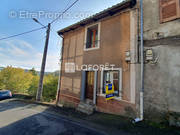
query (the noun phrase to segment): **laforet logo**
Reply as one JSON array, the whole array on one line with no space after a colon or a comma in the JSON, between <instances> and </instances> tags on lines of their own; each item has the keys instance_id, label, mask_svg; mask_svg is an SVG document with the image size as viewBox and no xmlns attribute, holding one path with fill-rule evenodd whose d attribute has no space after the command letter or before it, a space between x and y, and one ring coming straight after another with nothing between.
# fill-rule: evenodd
<instances>
[{"instance_id":1,"label":"laforet logo","mask_svg":"<svg viewBox=\"0 0 180 135\"><path fill-rule=\"evenodd\" d=\"M78 65L75 63L65 63L65 72L68 73L73 73L77 71L87 71L89 70L94 71L109 70L109 69L113 70L115 68L115 64L111 64L107 63L103 64L88 64Z\"/></svg>"}]
</instances>

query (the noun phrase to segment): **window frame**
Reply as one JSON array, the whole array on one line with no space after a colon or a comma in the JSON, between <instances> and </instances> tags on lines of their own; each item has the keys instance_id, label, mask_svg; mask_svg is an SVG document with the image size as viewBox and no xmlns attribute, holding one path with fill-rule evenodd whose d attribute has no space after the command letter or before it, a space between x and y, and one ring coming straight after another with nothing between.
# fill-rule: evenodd
<instances>
[{"instance_id":1,"label":"window frame","mask_svg":"<svg viewBox=\"0 0 180 135\"><path fill-rule=\"evenodd\" d=\"M85 38L84 42L85 40L84 45L84 51L86 51L95 50L100 48L100 35L101 23L99 22L97 23L96 23L89 25L85 27ZM97 25L98 29L98 38L97 47L90 48L86 48L87 38L88 27L89 28L90 28L94 26Z\"/></svg>"},{"instance_id":2,"label":"window frame","mask_svg":"<svg viewBox=\"0 0 180 135\"><path fill-rule=\"evenodd\" d=\"M119 78L118 76L119 82L119 97L116 97L115 95L114 99L118 100L122 100L122 68L113 68L113 70L111 69L107 69L103 68L101 71L101 80L100 84L101 82L100 87L100 96L106 97L105 96L104 92L103 94L103 89L104 83L103 85L104 81L104 71L118 71L119 73Z\"/></svg>"},{"instance_id":3,"label":"window frame","mask_svg":"<svg viewBox=\"0 0 180 135\"><path fill-rule=\"evenodd\" d=\"M164 19L162 17L162 6L161 1L163 0L159 0L159 16L160 24L172 21L180 18L180 0L175 0L176 2L176 6L177 14L178 15L174 16Z\"/></svg>"}]
</instances>

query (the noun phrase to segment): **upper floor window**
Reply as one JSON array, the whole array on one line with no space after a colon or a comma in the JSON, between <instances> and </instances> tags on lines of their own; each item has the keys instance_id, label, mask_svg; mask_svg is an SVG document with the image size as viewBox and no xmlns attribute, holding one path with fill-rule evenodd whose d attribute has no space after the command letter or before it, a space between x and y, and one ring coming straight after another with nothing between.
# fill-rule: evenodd
<instances>
[{"instance_id":1,"label":"upper floor window","mask_svg":"<svg viewBox=\"0 0 180 135\"><path fill-rule=\"evenodd\" d=\"M86 37L85 42L85 50L92 49L100 48L99 47L99 42L100 38L99 29L100 28L99 24L95 24L95 25L90 26L86 28L86 35L85 39Z\"/></svg>"},{"instance_id":2,"label":"upper floor window","mask_svg":"<svg viewBox=\"0 0 180 135\"><path fill-rule=\"evenodd\" d=\"M179 18L180 18L180 0L159 0L160 2L160 21L161 23L173 20Z\"/></svg>"}]
</instances>

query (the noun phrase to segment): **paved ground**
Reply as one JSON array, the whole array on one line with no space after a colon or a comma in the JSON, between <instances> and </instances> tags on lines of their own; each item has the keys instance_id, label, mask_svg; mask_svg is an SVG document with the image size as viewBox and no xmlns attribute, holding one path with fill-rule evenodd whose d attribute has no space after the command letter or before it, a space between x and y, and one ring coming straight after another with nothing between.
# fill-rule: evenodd
<instances>
[{"instance_id":1,"label":"paved ground","mask_svg":"<svg viewBox=\"0 0 180 135\"><path fill-rule=\"evenodd\" d=\"M27 104L20 102L16 101L4 100L5 101L0 101L0 135L103 135L103 133L101 133L93 129L87 128L86 125L82 125L78 123L70 121L60 116L53 114L48 111L48 107L34 104Z\"/></svg>"},{"instance_id":2,"label":"paved ground","mask_svg":"<svg viewBox=\"0 0 180 135\"><path fill-rule=\"evenodd\" d=\"M153 123L146 121L141 122L133 125L131 120L127 118L119 116L101 113L96 112L92 115L89 116L78 112L73 109L67 108L63 108L33 104L33 102L25 101L21 102L17 100L5 100L0 102L0 135L180 135L180 131L179 128L175 128L157 124L158 123Z\"/></svg>"}]
</instances>

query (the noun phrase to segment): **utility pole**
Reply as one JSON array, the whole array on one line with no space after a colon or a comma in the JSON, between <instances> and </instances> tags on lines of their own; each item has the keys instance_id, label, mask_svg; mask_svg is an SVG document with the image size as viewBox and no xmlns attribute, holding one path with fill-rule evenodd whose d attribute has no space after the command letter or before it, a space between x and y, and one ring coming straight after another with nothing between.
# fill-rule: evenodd
<instances>
[{"instance_id":1,"label":"utility pole","mask_svg":"<svg viewBox=\"0 0 180 135\"><path fill-rule=\"evenodd\" d=\"M37 90L36 101L41 101L43 90L43 81L45 68L46 62L47 53L49 40L50 31L50 27L51 25L52 24L48 23L48 27L46 33L47 34L46 37L45 45L44 50L42 61L40 74L39 85Z\"/></svg>"}]
</instances>

